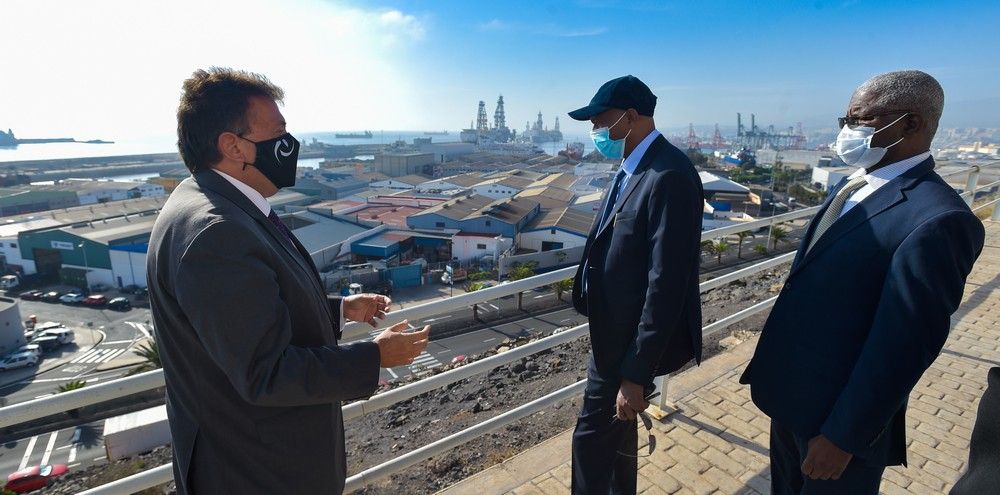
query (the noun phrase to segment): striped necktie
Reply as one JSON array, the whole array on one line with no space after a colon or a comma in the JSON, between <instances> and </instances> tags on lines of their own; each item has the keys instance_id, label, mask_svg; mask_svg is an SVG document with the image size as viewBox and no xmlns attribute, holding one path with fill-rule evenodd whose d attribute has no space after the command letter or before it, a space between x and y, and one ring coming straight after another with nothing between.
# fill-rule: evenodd
<instances>
[{"instance_id":1,"label":"striped necktie","mask_svg":"<svg viewBox=\"0 0 1000 495\"><path fill-rule=\"evenodd\" d=\"M837 193L822 217L819 221L806 250L806 254L811 250L818 240L834 223L840 216L846 202L853 193L867 183L863 174L852 179L842 188Z\"/></svg>"},{"instance_id":2,"label":"striped necktie","mask_svg":"<svg viewBox=\"0 0 1000 495\"><path fill-rule=\"evenodd\" d=\"M292 241L292 233L282 221L276 213L272 210L268 216L269 221L290 241Z\"/></svg>"}]
</instances>

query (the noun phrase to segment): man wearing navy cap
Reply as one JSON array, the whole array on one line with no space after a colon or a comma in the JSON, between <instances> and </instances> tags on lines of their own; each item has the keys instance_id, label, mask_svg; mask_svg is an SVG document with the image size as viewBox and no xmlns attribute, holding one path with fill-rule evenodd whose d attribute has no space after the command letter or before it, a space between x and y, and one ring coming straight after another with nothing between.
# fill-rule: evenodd
<instances>
[{"instance_id":1,"label":"man wearing navy cap","mask_svg":"<svg viewBox=\"0 0 1000 495\"><path fill-rule=\"evenodd\" d=\"M670 143L657 131L652 117L657 98L643 82L631 75L605 82L587 106L569 113L573 119L592 122L595 147L607 158L622 161L588 237L582 262L574 278L573 306L589 319L592 350L584 401L573 436L572 492L581 494L636 493L637 468L637 414L647 408L654 377L676 371L692 359L701 360L701 314L698 283L699 253L703 206L703 191L697 171L684 153Z\"/></svg>"}]
</instances>

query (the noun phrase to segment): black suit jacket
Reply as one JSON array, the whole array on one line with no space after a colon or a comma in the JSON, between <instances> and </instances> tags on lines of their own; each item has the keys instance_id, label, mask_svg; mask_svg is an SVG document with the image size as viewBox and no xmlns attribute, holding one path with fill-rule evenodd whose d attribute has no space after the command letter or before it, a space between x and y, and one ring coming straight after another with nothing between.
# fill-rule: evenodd
<instances>
[{"instance_id":1,"label":"black suit jacket","mask_svg":"<svg viewBox=\"0 0 1000 495\"><path fill-rule=\"evenodd\" d=\"M602 376L622 376L635 383L647 385L652 383L653 377L677 370L693 358L701 360L701 312L698 282L701 228L703 215L703 190L697 171L684 153L659 136L651 143L604 224L599 226L600 214L607 206L603 204L585 246L584 259L576 273L573 291L574 308L589 319L591 340L595 363ZM584 276L587 280L586 296L582 289Z\"/></svg>"},{"instance_id":2,"label":"black suit jacket","mask_svg":"<svg viewBox=\"0 0 1000 495\"><path fill-rule=\"evenodd\" d=\"M803 250L834 195L830 196L810 226L782 290L764 326L755 354L740 381L750 384L754 404L776 421L806 439L822 434L842 449L877 465L905 464L905 410L909 392L942 349L950 328L950 317L962 299L965 281L984 243L984 227L955 191L934 172L934 159L928 159L878 189L835 222L806 255Z\"/></svg>"},{"instance_id":3,"label":"black suit jacket","mask_svg":"<svg viewBox=\"0 0 1000 495\"><path fill-rule=\"evenodd\" d=\"M370 396L377 387L380 352L374 343L338 346L339 301L327 297L309 255L283 235L246 196L214 171L203 171L180 184L165 204L151 234L147 271L153 319L167 386L167 407L173 443L175 479L179 493L341 493L347 475L340 401Z\"/></svg>"}]
</instances>

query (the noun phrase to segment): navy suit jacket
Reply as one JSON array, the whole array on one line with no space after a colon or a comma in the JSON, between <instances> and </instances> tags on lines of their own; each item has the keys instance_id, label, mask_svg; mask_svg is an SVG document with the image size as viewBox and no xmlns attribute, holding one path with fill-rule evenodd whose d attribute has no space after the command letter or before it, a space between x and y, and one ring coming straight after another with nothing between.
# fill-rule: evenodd
<instances>
[{"instance_id":1,"label":"navy suit jacket","mask_svg":"<svg viewBox=\"0 0 1000 495\"><path fill-rule=\"evenodd\" d=\"M834 194L830 196L811 224L782 290L766 322L755 353L740 382L750 384L754 403L774 420L807 439L822 434L839 447L875 465L905 464L905 411L909 393L943 347L950 328L950 318L962 299L965 280L984 244L984 227L955 191L933 171L934 161L930 158L886 184L850 210L830 227L807 255L802 252Z\"/></svg>"},{"instance_id":2,"label":"navy suit jacket","mask_svg":"<svg viewBox=\"0 0 1000 495\"><path fill-rule=\"evenodd\" d=\"M698 283L699 251L703 209L703 193L700 179L689 158L660 135L648 147L635 172L621 192L615 207L603 225L599 225L600 213L606 209L607 193L585 246L584 259L575 276L573 292L574 307L589 319L594 360L600 376L622 376L635 383L647 385L652 383L653 377L677 370L693 358L701 361L701 312ZM587 292L582 291L583 277L587 277Z\"/></svg>"}]
</instances>

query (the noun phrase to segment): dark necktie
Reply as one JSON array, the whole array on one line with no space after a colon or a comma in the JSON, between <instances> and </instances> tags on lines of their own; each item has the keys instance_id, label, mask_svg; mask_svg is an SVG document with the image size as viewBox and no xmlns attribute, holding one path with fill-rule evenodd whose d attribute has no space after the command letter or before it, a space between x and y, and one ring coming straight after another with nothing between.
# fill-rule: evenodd
<instances>
[{"instance_id":1,"label":"dark necktie","mask_svg":"<svg viewBox=\"0 0 1000 495\"><path fill-rule=\"evenodd\" d=\"M620 191L619 190L622 182L626 174L624 169L620 169L616 175L609 193L609 195L605 210L602 212L601 221L598 225L602 227L609 215L614 208Z\"/></svg>"},{"instance_id":2,"label":"dark necktie","mask_svg":"<svg viewBox=\"0 0 1000 495\"><path fill-rule=\"evenodd\" d=\"M601 214L600 221L597 225L599 233L601 227L607 219L610 213L614 208L618 197L621 184L626 174L622 167L616 175L609 191L606 205L604 210ZM582 294L586 297L588 287L587 278L587 273L586 268L589 263L589 257L583 260L584 271L582 279Z\"/></svg>"},{"instance_id":3,"label":"dark necktie","mask_svg":"<svg viewBox=\"0 0 1000 495\"><path fill-rule=\"evenodd\" d=\"M291 232L274 211L273 210L269 213L268 218L275 227L285 236L288 241L292 242L293 237Z\"/></svg>"}]
</instances>

